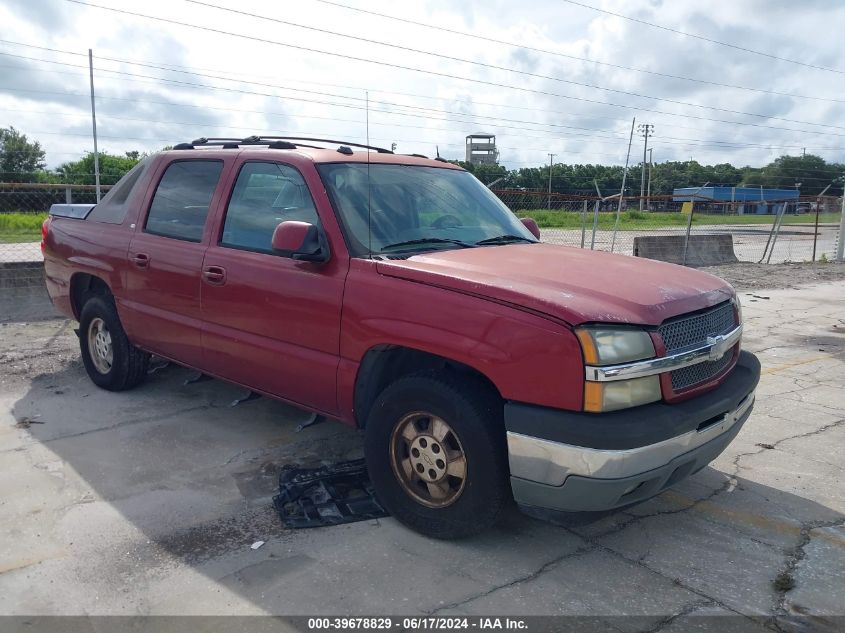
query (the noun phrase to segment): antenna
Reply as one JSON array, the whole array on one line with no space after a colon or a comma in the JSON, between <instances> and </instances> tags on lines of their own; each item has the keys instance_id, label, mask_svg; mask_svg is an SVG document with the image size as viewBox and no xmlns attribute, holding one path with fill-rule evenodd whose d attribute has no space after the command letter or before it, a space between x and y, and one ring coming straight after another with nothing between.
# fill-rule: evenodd
<instances>
[{"instance_id":1,"label":"antenna","mask_svg":"<svg viewBox=\"0 0 845 633\"><path fill-rule=\"evenodd\" d=\"M367 216L368 238L368 248L370 260L373 255L372 248L371 213L371 193L370 170L370 149L365 149L367 156ZM369 108L368 91L365 91L366 131L366 144L370 146L369 127Z\"/></svg>"}]
</instances>

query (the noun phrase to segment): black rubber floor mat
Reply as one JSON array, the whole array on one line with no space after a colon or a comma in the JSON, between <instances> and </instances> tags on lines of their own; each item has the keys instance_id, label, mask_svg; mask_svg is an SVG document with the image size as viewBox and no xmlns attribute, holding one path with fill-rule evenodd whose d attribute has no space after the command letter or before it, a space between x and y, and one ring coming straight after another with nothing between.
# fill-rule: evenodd
<instances>
[{"instance_id":1,"label":"black rubber floor mat","mask_svg":"<svg viewBox=\"0 0 845 633\"><path fill-rule=\"evenodd\" d=\"M360 459L312 469L286 467L280 474L279 493L272 499L284 526L288 528L304 528L337 525L388 516L376 499L364 460Z\"/></svg>"}]
</instances>

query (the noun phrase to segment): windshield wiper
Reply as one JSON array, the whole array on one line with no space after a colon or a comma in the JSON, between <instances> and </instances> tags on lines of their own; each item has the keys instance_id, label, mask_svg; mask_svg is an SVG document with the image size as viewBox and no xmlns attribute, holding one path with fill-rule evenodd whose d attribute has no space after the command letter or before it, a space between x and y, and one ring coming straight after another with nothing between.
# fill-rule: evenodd
<instances>
[{"instance_id":1,"label":"windshield wiper","mask_svg":"<svg viewBox=\"0 0 845 633\"><path fill-rule=\"evenodd\" d=\"M421 238L399 242L382 247L382 252L386 249L391 249L417 245L445 243L457 245L466 248L476 247L475 244L470 243L455 239L441 238L431 237L433 238Z\"/></svg>"},{"instance_id":2,"label":"windshield wiper","mask_svg":"<svg viewBox=\"0 0 845 633\"><path fill-rule=\"evenodd\" d=\"M476 242L476 245L485 245L504 244L516 242L518 241L530 243L536 243L536 241L522 236L514 235L503 235L484 239Z\"/></svg>"}]
</instances>

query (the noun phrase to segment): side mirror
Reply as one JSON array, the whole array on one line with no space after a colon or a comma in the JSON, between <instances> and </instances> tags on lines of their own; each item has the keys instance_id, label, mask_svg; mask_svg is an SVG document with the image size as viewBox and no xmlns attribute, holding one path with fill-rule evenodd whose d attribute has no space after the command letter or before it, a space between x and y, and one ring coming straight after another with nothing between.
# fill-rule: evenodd
<instances>
[{"instance_id":1,"label":"side mirror","mask_svg":"<svg viewBox=\"0 0 845 633\"><path fill-rule=\"evenodd\" d=\"M531 217L521 218L522 223L539 241L540 237L540 230L538 225L536 221Z\"/></svg>"},{"instance_id":2,"label":"side mirror","mask_svg":"<svg viewBox=\"0 0 845 633\"><path fill-rule=\"evenodd\" d=\"M314 262L326 262L329 258L329 250L324 237L320 228L310 223L298 221L284 221L278 225L274 231L271 243L272 249L281 255L289 257L295 260Z\"/></svg>"}]
</instances>

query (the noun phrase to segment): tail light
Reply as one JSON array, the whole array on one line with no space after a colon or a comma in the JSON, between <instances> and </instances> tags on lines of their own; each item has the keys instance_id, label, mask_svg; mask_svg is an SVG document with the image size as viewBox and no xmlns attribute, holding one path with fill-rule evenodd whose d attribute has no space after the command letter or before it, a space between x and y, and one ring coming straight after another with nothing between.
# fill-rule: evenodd
<instances>
[{"instance_id":1,"label":"tail light","mask_svg":"<svg viewBox=\"0 0 845 633\"><path fill-rule=\"evenodd\" d=\"M40 246L42 254L46 251L46 242L49 234L50 216L42 223L41 232L41 241Z\"/></svg>"}]
</instances>

